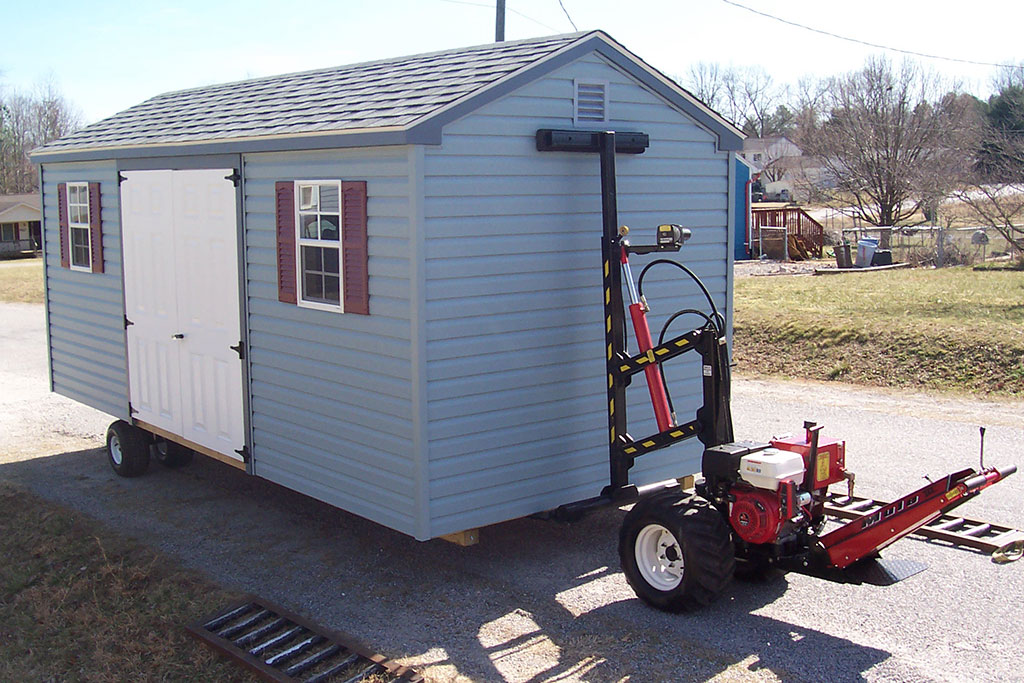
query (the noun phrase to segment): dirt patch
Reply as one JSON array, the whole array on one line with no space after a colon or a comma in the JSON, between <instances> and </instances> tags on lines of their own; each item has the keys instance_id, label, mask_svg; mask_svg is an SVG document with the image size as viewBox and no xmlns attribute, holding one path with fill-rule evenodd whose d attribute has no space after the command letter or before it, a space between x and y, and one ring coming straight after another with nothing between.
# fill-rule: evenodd
<instances>
[{"instance_id":1,"label":"dirt patch","mask_svg":"<svg viewBox=\"0 0 1024 683\"><path fill-rule=\"evenodd\" d=\"M124 681L129 680L206 680L247 681L253 679L186 636L183 624L205 615L213 604L226 603L237 597L154 551L115 535L75 512L40 499L21 488L0 481L0 593L0 679L11 681L46 680Z\"/></svg>"},{"instance_id":2,"label":"dirt patch","mask_svg":"<svg viewBox=\"0 0 1024 683\"><path fill-rule=\"evenodd\" d=\"M812 275L816 269L836 268L835 263L832 259L791 262L779 261L764 259L766 260L757 260L735 261L734 266L734 276L737 278L785 275Z\"/></svg>"}]
</instances>

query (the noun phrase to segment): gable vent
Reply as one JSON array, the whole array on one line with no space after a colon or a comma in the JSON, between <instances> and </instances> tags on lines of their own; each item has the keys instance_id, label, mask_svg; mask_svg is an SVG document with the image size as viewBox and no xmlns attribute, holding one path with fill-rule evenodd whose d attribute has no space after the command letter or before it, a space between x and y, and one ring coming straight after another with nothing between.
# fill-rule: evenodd
<instances>
[{"instance_id":1,"label":"gable vent","mask_svg":"<svg viewBox=\"0 0 1024 683\"><path fill-rule=\"evenodd\" d=\"M608 121L607 106L607 94L608 86L607 82L574 80L574 125L583 125L604 123Z\"/></svg>"}]
</instances>

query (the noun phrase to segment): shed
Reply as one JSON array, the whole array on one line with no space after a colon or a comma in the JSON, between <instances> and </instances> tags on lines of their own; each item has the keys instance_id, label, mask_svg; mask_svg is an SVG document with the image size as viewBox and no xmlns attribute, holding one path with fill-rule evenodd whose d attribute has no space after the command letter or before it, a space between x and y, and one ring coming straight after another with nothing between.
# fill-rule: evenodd
<instances>
[{"instance_id":1,"label":"shed","mask_svg":"<svg viewBox=\"0 0 1024 683\"><path fill-rule=\"evenodd\" d=\"M730 318L735 154L743 145L738 130L600 30L482 46L205 87L160 95L45 146L32 155L41 166L50 379L52 390L257 475L423 540L524 516L594 495L608 480L601 260L601 196L597 156L536 151L538 128L640 131L650 136L648 151L618 161L618 196L620 221L653 239L655 225L672 221L694 231L683 256ZM695 444L651 454L632 470L638 484L699 470L700 447ZM674 375L677 410L693 411L701 399L700 370L683 364ZM656 312L702 297L653 280L647 296ZM637 431L655 429L642 387L635 393Z\"/></svg>"}]
</instances>

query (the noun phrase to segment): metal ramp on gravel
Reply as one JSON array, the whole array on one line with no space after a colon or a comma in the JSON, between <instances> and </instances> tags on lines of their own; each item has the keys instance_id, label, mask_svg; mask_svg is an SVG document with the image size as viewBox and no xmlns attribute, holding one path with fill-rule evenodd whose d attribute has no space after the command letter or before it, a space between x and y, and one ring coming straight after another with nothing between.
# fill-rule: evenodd
<instances>
[{"instance_id":1,"label":"metal ramp on gravel","mask_svg":"<svg viewBox=\"0 0 1024 683\"><path fill-rule=\"evenodd\" d=\"M324 629L295 614L260 598L250 597L244 601L234 604L215 615L186 627L189 633L215 650L239 662L266 680L273 681L302 681L306 683L389 683L393 681L423 681L422 676L379 655L370 653L345 635Z\"/></svg>"},{"instance_id":2,"label":"metal ramp on gravel","mask_svg":"<svg viewBox=\"0 0 1024 683\"><path fill-rule=\"evenodd\" d=\"M1024 544L1024 531L1009 527L981 522L949 514L945 514L914 532L913 535L921 536L925 538L947 542L953 545L973 548L992 555L995 561L1011 561L1020 558ZM858 519L886 507L889 503L860 497L831 493L826 501L825 510L826 514L843 519Z\"/></svg>"}]
</instances>

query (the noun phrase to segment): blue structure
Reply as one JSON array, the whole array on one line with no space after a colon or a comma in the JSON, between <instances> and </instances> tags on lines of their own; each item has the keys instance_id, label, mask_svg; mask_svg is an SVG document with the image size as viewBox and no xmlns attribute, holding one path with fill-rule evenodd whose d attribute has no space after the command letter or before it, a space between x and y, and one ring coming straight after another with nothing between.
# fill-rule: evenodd
<instances>
[{"instance_id":1,"label":"blue structure","mask_svg":"<svg viewBox=\"0 0 1024 683\"><path fill-rule=\"evenodd\" d=\"M242 469L422 540L536 513L596 495L607 482L607 413L601 254L600 178L597 156L536 151L538 128L640 131L651 137L648 151L618 161L619 219L646 240L660 222L680 223L694 232L680 256L702 277L723 314L732 308L729 248L730 213L745 203L729 182L743 138L737 129L601 31L480 46L163 94L43 147L32 156L42 167L50 379L54 391ZM188 228L194 216L228 227L230 258L238 257L237 285L210 289L201 300L235 313L241 327L216 367L241 376L237 400L243 443L219 449L157 423L165 414L146 407L166 395L179 401L187 428L198 434L219 416L204 414L218 403L194 401L208 373L182 370L159 377L134 362L148 292L139 279L160 268L184 287L216 268L202 231ZM637 485L698 471L702 446L693 442L643 457L632 472ZM701 405L700 369L684 362L668 372L680 416ZM678 282L651 276L646 296L657 315L704 304L699 294L680 301ZM200 337L172 327L151 340L185 359ZM629 393L637 434L656 431L643 387ZM166 221L151 236L176 248L138 248L147 215Z\"/></svg>"},{"instance_id":2,"label":"blue structure","mask_svg":"<svg viewBox=\"0 0 1024 683\"><path fill-rule=\"evenodd\" d=\"M751 178L751 168L740 155L736 155L734 162L734 184L733 191L734 213L734 260L746 260L750 258L747 242L749 191L748 183Z\"/></svg>"}]
</instances>

